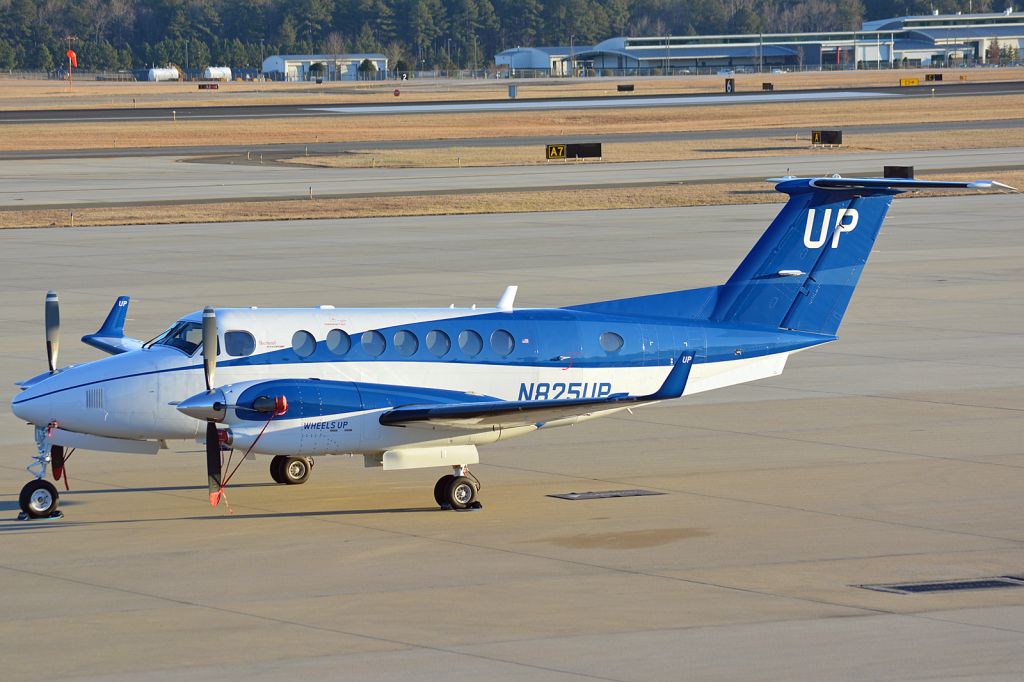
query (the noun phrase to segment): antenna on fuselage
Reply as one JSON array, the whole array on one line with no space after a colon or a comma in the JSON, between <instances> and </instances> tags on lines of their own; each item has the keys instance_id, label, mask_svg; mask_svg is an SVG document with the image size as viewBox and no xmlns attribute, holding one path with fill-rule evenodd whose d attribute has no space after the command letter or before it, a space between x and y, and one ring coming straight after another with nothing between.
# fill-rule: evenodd
<instances>
[{"instance_id":1,"label":"antenna on fuselage","mask_svg":"<svg viewBox=\"0 0 1024 682\"><path fill-rule=\"evenodd\" d=\"M498 302L497 309L504 311L512 311L514 302L518 289L518 285L508 285Z\"/></svg>"}]
</instances>

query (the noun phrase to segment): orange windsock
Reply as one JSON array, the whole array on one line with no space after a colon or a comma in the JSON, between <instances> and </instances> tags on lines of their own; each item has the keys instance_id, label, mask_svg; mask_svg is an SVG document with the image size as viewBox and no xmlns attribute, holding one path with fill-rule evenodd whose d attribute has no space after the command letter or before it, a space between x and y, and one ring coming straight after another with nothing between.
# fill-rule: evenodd
<instances>
[{"instance_id":1,"label":"orange windsock","mask_svg":"<svg viewBox=\"0 0 1024 682\"><path fill-rule=\"evenodd\" d=\"M70 65L75 68L78 68L77 57L76 53L73 50L69 49L66 54L70 61Z\"/></svg>"}]
</instances>

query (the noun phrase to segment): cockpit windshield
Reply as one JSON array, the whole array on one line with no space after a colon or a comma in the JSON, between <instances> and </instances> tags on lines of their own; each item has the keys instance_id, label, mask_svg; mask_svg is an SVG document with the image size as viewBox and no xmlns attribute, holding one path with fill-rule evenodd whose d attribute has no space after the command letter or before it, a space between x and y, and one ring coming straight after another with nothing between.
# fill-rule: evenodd
<instances>
[{"instance_id":1,"label":"cockpit windshield","mask_svg":"<svg viewBox=\"0 0 1024 682\"><path fill-rule=\"evenodd\" d=\"M143 346L149 348L155 346L169 346L177 349L190 356L202 345L202 324L195 322L179 321L166 331Z\"/></svg>"}]
</instances>

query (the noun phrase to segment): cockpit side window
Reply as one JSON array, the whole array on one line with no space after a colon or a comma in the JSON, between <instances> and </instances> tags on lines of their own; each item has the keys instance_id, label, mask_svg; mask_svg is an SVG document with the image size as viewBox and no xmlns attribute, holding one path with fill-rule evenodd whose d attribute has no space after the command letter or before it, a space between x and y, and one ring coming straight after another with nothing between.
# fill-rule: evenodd
<instances>
[{"instance_id":1,"label":"cockpit side window","mask_svg":"<svg viewBox=\"0 0 1024 682\"><path fill-rule=\"evenodd\" d=\"M200 323L183 321L177 323L165 332L147 344L147 347L160 346L169 346L181 351L190 356L202 345L202 327Z\"/></svg>"}]
</instances>

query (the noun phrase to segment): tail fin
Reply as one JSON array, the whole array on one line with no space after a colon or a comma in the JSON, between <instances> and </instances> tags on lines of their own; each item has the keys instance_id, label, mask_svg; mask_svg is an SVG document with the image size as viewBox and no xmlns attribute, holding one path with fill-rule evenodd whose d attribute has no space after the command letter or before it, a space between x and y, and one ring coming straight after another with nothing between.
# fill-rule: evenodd
<instances>
[{"instance_id":1,"label":"tail fin","mask_svg":"<svg viewBox=\"0 0 1024 682\"><path fill-rule=\"evenodd\" d=\"M790 199L719 293L711 319L715 321L748 323L828 335L834 335L846 310L887 212L893 196L909 189L987 189L1000 184L988 182L942 182L896 179L819 178L782 180L775 188L790 195Z\"/></svg>"}]
</instances>

